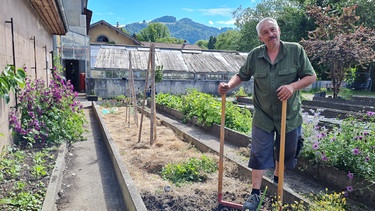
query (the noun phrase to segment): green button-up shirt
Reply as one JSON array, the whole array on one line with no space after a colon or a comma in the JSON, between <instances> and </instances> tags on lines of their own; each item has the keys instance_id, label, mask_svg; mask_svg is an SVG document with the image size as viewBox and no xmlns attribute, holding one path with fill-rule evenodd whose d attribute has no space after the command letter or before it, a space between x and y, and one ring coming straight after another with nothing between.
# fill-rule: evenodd
<instances>
[{"instance_id":1,"label":"green button-up shirt","mask_svg":"<svg viewBox=\"0 0 375 211\"><path fill-rule=\"evenodd\" d=\"M297 43L281 42L280 50L273 64L271 62L267 52L267 47L264 45L257 47L250 52L245 63L241 68L238 75L242 81L248 81L253 75L254 79L254 90L253 101L254 105L253 124L265 131L270 132L276 128L280 133L281 123L281 118L282 102L278 99L276 90L282 85L290 84L308 75L314 75L314 70L302 46ZM302 116L300 95L300 91L295 91L291 98L288 99L287 104L286 129L287 132L295 129L302 124Z\"/></svg>"}]
</instances>

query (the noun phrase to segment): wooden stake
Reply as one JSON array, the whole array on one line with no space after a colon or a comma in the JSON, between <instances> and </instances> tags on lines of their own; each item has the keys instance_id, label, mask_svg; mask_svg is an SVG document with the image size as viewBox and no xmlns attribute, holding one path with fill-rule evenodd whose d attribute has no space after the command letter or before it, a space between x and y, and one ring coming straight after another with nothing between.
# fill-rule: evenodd
<instances>
[{"instance_id":1,"label":"wooden stake","mask_svg":"<svg viewBox=\"0 0 375 211\"><path fill-rule=\"evenodd\" d=\"M138 128L138 116L136 98L134 83L134 77L132 68L131 57L131 51L129 51L129 63L130 79L130 83L131 97L133 108L134 115L133 117L136 125Z\"/></svg>"}]
</instances>

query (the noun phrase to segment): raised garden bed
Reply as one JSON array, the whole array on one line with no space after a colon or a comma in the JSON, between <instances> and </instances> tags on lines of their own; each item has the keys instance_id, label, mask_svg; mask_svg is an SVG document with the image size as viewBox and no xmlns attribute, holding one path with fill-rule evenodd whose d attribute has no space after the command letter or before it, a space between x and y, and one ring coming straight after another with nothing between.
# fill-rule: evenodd
<instances>
[{"instance_id":1,"label":"raised garden bed","mask_svg":"<svg viewBox=\"0 0 375 211\"><path fill-rule=\"evenodd\" d=\"M357 188L356 190L350 193L348 197L353 200L361 203L366 205L370 207L375 207L375 189L372 187L375 187L375 183L371 181L368 181L363 178L357 178L350 180L350 184L348 184L348 172L341 171L335 168L326 166L318 165L313 165L307 160L303 159L299 159L298 165L295 171L302 175L304 175L317 181L324 186L328 187L332 190L341 191L345 190L346 186L350 185ZM251 137L243 134L239 134L238 132L225 128L225 140L238 147L248 146L251 141ZM183 119L183 115L181 112L161 106L157 105L157 111L171 117L181 121ZM202 124L196 124L196 120L192 120L188 123L202 128L205 132L206 131L215 136L219 137L219 125L213 125L212 127L202 126Z\"/></svg>"}]
</instances>

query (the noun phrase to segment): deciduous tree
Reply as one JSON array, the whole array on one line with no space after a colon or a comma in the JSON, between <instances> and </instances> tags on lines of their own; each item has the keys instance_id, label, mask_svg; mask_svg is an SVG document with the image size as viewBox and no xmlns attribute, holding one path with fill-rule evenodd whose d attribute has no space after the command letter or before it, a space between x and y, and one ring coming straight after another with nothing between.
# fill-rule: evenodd
<instances>
[{"instance_id":1,"label":"deciduous tree","mask_svg":"<svg viewBox=\"0 0 375 211\"><path fill-rule=\"evenodd\" d=\"M375 53L374 49L375 45L375 31L358 24L359 16L355 16L356 6L351 6L343 9L340 15L336 15L334 11L332 11L330 6L323 8L315 5L307 8L307 15L314 19L317 27L314 31L309 31L309 40L302 39L301 43L305 48L311 60L317 60L321 63L329 67L329 74L332 81L333 97L336 98L340 90L341 85L345 78L345 74L348 69L354 65L363 65L375 61Z\"/></svg>"},{"instance_id":2,"label":"deciduous tree","mask_svg":"<svg viewBox=\"0 0 375 211\"><path fill-rule=\"evenodd\" d=\"M145 28L142 30L140 32L137 36L137 37L140 41L155 42L159 39L163 38L170 37L170 32L168 28L165 24L159 23L150 23L147 28Z\"/></svg>"}]
</instances>

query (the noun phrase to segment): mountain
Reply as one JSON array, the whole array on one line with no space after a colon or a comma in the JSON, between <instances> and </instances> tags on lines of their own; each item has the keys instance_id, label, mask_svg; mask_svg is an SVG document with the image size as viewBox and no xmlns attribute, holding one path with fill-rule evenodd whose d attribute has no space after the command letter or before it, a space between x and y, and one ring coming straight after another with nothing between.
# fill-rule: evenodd
<instances>
[{"instance_id":1,"label":"mountain","mask_svg":"<svg viewBox=\"0 0 375 211\"><path fill-rule=\"evenodd\" d=\"M222 33L234 28L226 27L220 29L213 27L211 27L195 22L188 18L184 18L177 21L176 17L172 16L162 16L164 17L156 18L150 22L159 22L165 24L169 28L171 36L177 38L187 40L190 44L194 44L197 40L209 40L210 36L217 36ZM140 31L148 26L148 24L145 20L144 22L128 24L124 27L129 34L136 34L140 32Z\"/></svg>"}]
</instances>

